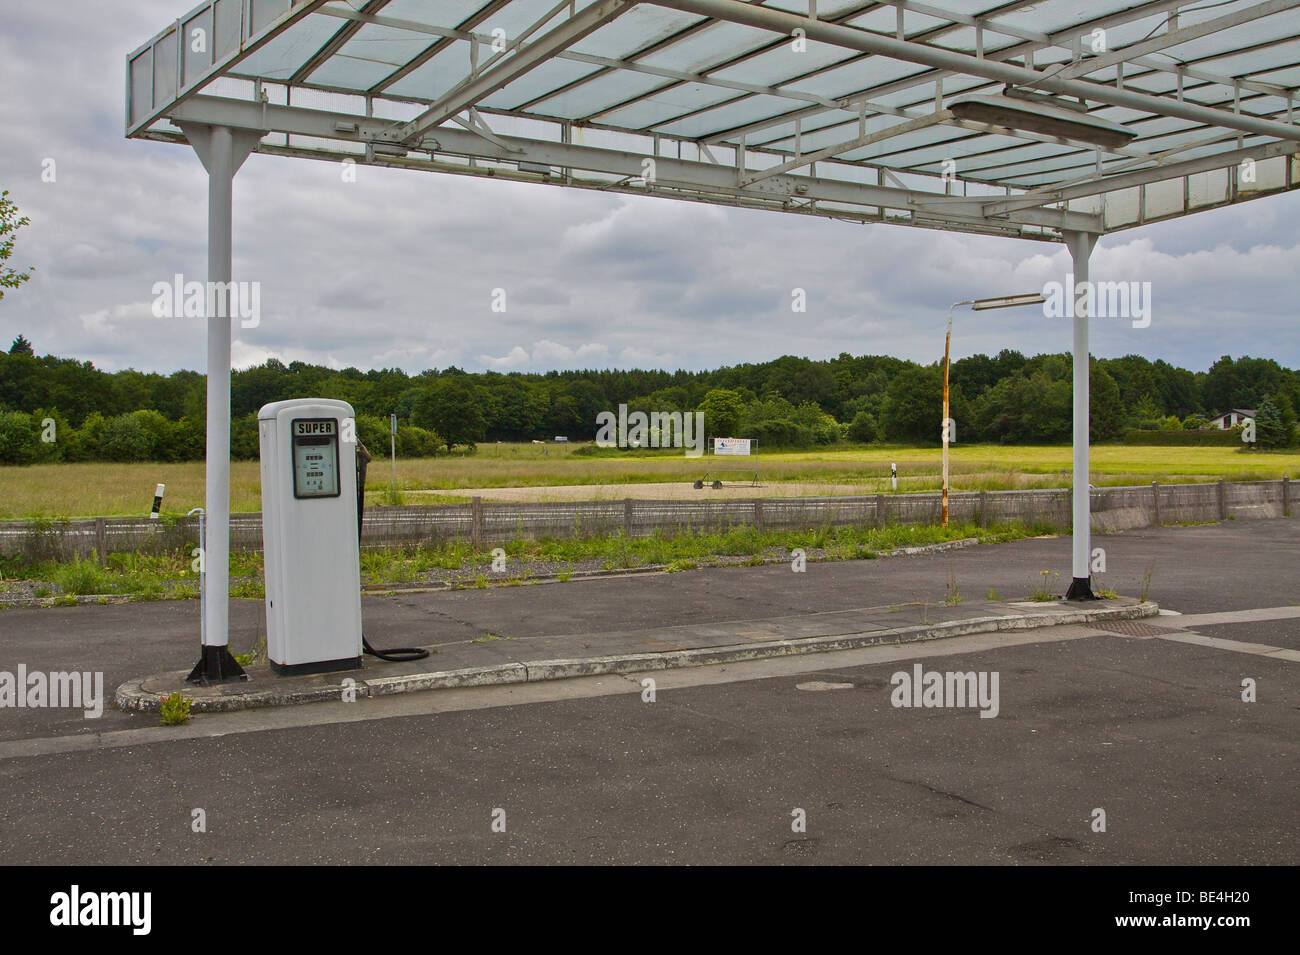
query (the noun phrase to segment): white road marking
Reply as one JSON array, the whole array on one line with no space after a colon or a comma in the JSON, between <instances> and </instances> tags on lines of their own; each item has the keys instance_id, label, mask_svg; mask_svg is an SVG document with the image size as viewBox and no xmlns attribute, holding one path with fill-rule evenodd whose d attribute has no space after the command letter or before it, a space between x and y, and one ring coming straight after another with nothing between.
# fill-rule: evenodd
<instances>
[{"instance_id":1,"label":"white road marking","mask_svg":"<svg viewBox=\"0 0 1300 955\"><path fill-rule=\"evenodd\" d=\"M1160 626L1167 626L1179 629L1228 624L1245 623L1296 618L1300 618L1300 605L1274 607L1200 614L1185 614L1162 620L1160 615L1143 621Z\"/></svg>"},{"instance_id":2,"label":"white road marking","mask_svg":"<svg viewBox=\"0 0 1300 955\"><path fill-rule=\"evenodd\" d=\"M1152 637L1156 639L1177 642L1242 653L1252 654L1287 660L1291 662L1300 662L1300 651L1254 643L1208 636L1190 631L1186 631Z\"/></svg>"}]
</instances>

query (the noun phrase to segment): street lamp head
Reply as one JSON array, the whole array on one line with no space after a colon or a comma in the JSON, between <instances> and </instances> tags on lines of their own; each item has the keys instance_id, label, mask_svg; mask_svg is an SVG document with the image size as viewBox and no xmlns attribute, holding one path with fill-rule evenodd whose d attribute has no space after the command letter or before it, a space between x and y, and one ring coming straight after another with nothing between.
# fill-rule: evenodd
<instances>
[{"instance_id":1,"label":"street lamp head","mask_svg":"<svg viewBox=\"0 0 1300 955\"><path fill-rule=\"evenodd\" d=\"M970 301L973 310L984 310L1040 304L1047 300L1042 293L1031 293L1027 294L1006 296Z\"/></svg>"}]
</instances>

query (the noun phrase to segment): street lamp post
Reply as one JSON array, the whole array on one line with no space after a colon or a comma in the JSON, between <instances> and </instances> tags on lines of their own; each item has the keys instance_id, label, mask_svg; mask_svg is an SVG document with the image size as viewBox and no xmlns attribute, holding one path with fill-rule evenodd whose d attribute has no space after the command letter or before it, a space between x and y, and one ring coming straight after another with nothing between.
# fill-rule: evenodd
<instances>
[{"instance_id":1,"label":"street lamp post","mask_svg":"<svg viewBox=\"0 0 1300 955\"><path fill-rule=\"evenodd\" d=\"M946 327L943 375L942 466L942 491L941 504L942 526L947 529L949 514L949 446L953 436L954 425L950 416L950 392L949 383L950 349L953 313L956 307L969 305L977 311L1037 304L1043 303L1046 299L1041 293L1027 294L977 300L966 300L953 303L949 308Z\"/></svg>"}]
</instances>

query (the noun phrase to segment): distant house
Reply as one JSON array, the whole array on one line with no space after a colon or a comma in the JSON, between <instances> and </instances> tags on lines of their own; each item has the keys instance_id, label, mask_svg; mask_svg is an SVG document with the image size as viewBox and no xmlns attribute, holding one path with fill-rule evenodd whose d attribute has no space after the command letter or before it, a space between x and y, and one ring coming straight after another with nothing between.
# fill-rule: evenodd
<instances>
[{"instance_id":1,"label":"distant house","mask_svg":"<svg viewBox=\"0 0 1300 955\"><path fill-rule=\"evenodd\" d=\"M1244 425L1248 420L1253 421L1256 415L1256 411L1247 409L1232 409L1210 419L1206 427L1221 430L1226 430L1238 425Z\"/></svg>"}]
</instances>

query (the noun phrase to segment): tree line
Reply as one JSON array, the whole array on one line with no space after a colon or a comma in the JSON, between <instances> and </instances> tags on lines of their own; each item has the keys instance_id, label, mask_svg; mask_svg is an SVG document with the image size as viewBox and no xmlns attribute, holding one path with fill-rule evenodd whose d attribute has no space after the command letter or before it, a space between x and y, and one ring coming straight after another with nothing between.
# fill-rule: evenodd
<instances>
[{"instance_id":1,"label":"tree line","mask_svg":"<svg viewBox=\"0 0 1300 955\"><path fill-rule=\"evenodd\" d=\"M389 414L399 415L398 454L415 457L489 441L549 440L558 435L581 442L595 437L598 413L626 404L630 411L704 412L707 435L755 438L763 449L877 441L929 445L940 443L942 364L843 353L827 361L788 356L705 371L580 370L539 373L472 373L453 367L410 375L399 369L339 369L274 359L232 374L232 457L249 460L258 456L256 411L268 402L305 396L342 399L354 406L361 441L386 451ZM205 377L186 369L165 375L131 370L107 372L75 359L36 354L29 340L19 335L7 353L0 352L0 464L103 460L113 461L196 460L204 456ZM1090 361L1092 441L1114 440L1130 429L1169 431L1202 427L1211 415L1233 408L1259 409L1263 446L1294 443L1300 396L1300 374L1270 359L1224 356L1202 373L1134 355ZM1008 348L995 356L979 354L951 363L951 413L960 442L1051 443L1070 441L1072 360L1069 354L1024 355Z\"/></svg>"}]
</instances>

